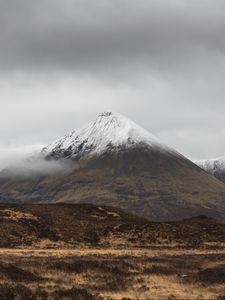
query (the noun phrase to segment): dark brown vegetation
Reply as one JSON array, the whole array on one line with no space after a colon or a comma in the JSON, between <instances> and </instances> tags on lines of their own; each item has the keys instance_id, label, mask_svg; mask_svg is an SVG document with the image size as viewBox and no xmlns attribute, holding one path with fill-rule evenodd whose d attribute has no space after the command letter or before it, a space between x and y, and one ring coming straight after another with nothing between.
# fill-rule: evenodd
<instances>
[{"instance_id":1,"label":"dark brown vegetation","mask_svg":"<svg viewBox=\"0 0 225 300\"><path fill-rule=\"evenodd\" d=\"M12 205L0 204L0 299L7 300L62 300L116 300L207 299L222 300L225 296L225 224L210 218L200 217L180 221L155 223L130 214L116 208L86 204L74 205L64 204Z\"/></svg>"},{"instance_id":2,"label":"dark brown vegetation","mask_svg":"<svg viewBox=\"0 0 225 300\"><path fill-rule=\"evenodd\" d=\"M2 251L0 255L0 299L8 300L19 299L27 300L48 299L104 300L133 300L176 299L195 299L222 300L225 296L225 274L224 270L225 264L225 254L201 254L197 252L187 255L183 250L169 251L163 254L140 250L135 250L132 254L129 250L113 252L106 250L94 250L90 253L84 249L77 253L63 251L59 254L55 249L50 255L46 249L39 253L31 252L22 252L9 253Z\"/></svg>"},{"instance_id":3,"label":"dark brown vegetation","mask_svg":"<svg viewBox=\"0 0 225 300\"><path fill-rule=\"evenodd\" d=\"M72 248L80 246L103 247L155 247L159 246L168 247L201 247L205 246L210 247L218 247L225 243L225 223L220 222L206 217L198 217L181 221L171 222L151 222L118 209L104 206L96 206L88 204L71 205L69 204L50 204L28 205L14 205L0 204L0 247L11 248L19 247L54 248Z\"/></svg>"}]
</instances>

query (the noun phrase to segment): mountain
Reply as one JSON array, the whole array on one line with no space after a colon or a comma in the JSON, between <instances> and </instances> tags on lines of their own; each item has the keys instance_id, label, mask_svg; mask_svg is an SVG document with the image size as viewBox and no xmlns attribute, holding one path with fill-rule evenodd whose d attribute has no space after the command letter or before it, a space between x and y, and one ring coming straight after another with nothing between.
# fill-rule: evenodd
<instances>
[{"instance_id":1,"label":"mountain","mask_svg":"<svg viewBox=\"0 0 225 300\"><path fill-rule=\"evenodd\" d=\"M30 176L14 176L9 172L4 172L0 179L0 202L23 203L53 203L57 202L78 203L90 203L100 205L106 205L118 207L152 220L174 220L203 215L225 219L225 185L214 177L208 174L192 162L174 150L167 146L145 130L120 114L108 112L99 115L95 121L82 128L74 131L49 145L42 150L38 158L49 163L66 163L70 167L41 175L33 176L32 172Z\"/></svg>"},{"instance_id":2,"label":"mountain","mask_svg":"<svg viewBox=\"0 0 225 300\"><path fill-rule=\"evenodd\" d=\"M223 156L215 159L201 160L195 161L196 164L204 170L210 174L215 176L217 178L225 183L225 156Z\"/></svg>"}]
</instances>

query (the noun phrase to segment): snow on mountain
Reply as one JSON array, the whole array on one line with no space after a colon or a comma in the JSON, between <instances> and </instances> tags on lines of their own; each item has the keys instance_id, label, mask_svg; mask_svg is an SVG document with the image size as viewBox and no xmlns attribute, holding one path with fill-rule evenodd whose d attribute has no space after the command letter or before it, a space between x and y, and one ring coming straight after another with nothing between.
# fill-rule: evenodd
<instances>
[{"instance_id":1,"label":"snow on mountain","mask_svg":"<svg viewBox=\"0 0 225 300\"><path fill-rule=\"evenodd\" d=\"M195 161L196 164L207 172L213 175L217 175L216 174L221 172L225 172L225 156L221 156L223 157L215 158L216 159L201 160Z\"/></svg>"},{"instance_id":2,"label":"snow on mountain","mask_svg":"<svg viewBox=\"0 0 225 300\"><path fill-rule=\"evenodd\" d=\"M45 157L62 158L71 157L69 158L77 159L89 156L99 155L107 151L115 151L122 148L127 149L136 145L148 146L163 151L176 152L162 143L154 136L147 131L119 113L106 112L99 115L95 121L82 128L75 130L52 143L43 149L42 153Z\"/></svg>"}]
</instances>

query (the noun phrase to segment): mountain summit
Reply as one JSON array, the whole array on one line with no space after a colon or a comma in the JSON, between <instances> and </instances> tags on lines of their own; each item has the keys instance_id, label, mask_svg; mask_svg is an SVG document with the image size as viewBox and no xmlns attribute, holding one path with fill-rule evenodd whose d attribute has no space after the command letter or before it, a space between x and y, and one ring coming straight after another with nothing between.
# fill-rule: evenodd
<instances>
[{"instance_id":1,"label":"mountain summit","mask_svg":"<svg viewBox=\"0 0 225 300\"><path fill-rule=\"evenodd\" d=\"M82 158L82 159L93 156L98 156L106 152L119 151L119 150L133 148L138 146L154 148L160 151L173 151L161 143L157 138L135 123L118 113L112 112L105 112L100 114L95 121L82 128L75 130L49 145L42 150L42 155L48 158L53 158L57 159L62 158L71 158L75 160Z\"/></svg>"}]
</instances>

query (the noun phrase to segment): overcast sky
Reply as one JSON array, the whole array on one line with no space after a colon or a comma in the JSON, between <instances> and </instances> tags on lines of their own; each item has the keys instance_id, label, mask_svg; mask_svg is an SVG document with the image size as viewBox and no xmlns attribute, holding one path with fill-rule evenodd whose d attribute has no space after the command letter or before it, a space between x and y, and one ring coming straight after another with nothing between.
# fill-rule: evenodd
<instances>
[{"instance_id":1,"label":"overcast sky","mask_svg":"<svg viewBox=\"0 0 225 300\"><path fill-rule=\"evenodd\" d=\"M124 114L138 123L160 138L166 143L192 159L208 158L225 155L225 128L224 124L225 102L225 0L62 0L0 0L0 149L0 163L12 155L40 147L95 118L101 111L112 110Z\"/></svg>"}]
</instances>

